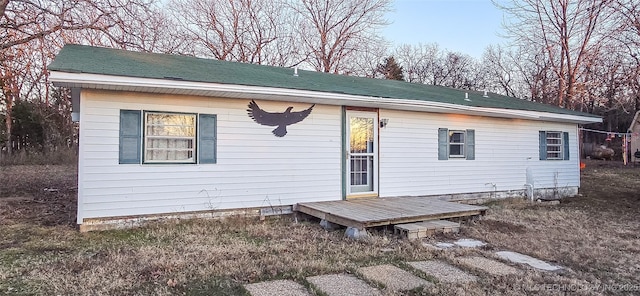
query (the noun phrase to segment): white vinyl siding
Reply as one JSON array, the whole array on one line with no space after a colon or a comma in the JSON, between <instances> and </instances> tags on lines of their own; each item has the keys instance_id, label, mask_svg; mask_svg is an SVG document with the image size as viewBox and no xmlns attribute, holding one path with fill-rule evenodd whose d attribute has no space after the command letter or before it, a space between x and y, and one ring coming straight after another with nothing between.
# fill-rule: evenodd
<instances>
[{"instance_id":1,"label":"white vinyl siding","mask_svg":"<svg viewBox=\"0 0 640 296\"><path fill-rule=\"evenodd\" d=\"M84 89L81 94L82 106L81 110L78 191L78 223L87 218L100 218L213 210L291 205L301 202L341 200L344 175L342 169L342 111L340 106L316 105L309 117L299 123L287 126L288 134L280 139L272 134L273 127L259 125L247 116L248 99L224 99L211 97L89 90ZM524 190L527 169L532 172L536 189L579 186L578 156L561 161L540 161L539 131L562 131L565 154L578 155L576 124L432 113L389 110L380 109L379 116L390 120L379 132L379 193L380 197L433 195L514 190ZM193 114L210 114L212 134L211 161L206 164L163 164L119 163L119 133L120 110L147 110ZM439 136L441 131L466 131L465 161L439 161ZM306 109L310 104L259 100L260 107L271 112L282 112L291 105L295 111ZM196 151L200 148L201 139L196 142ZM447 148L450 141L443 141Z\"/></svg>"},{"instance_id":2,"label":"white vinyl siding","mask_svg":"<svg viewBox=\"0 0 640 296\"><path fill-rule=\"evenodd\" d=\"M579 186L579 168L577 156L565 161L539 161L539 130L550 130L568 132L570 155L578 155L577 138L577 125L571 124L515 119L504 119L451 114L445 114L388 110L380 110L380 118L389 118L388 126L380 130L380 197L434 195L515 190L523 190L526 182L526 170L530 167L534 176L536 189L545 188ZM439 132L444 127L453 131L458 130L463 131L473 126L475 142L474 148L475 154L473 161L439 161Z\"/></svg>"},{"instance_id":3,"label":"white vinyl siding","mask_svg":"<svg viewBox=\"0 0 640 296\"><path fill-rule=\"evenodd\" d=\"M341 110L339 106L316 105L309 117L299 123L287 127L289 133L280 139L272 134L273 127L259 125L247 116L247 105L250 100L240 99L224 99L205 97L89 90L84 89L81 95L82 103L80 129L78 223L84 218L110 217L240 208L279 206L311 201L341 200ZM147 110L196 114L216 114L216 139L215 164L152 164L119 164L119 110ZM259 101L260 107L273 112L282 112L291 105L296 110L307 109L311 104L284 102Z\"/></svg>"}]
</instances>

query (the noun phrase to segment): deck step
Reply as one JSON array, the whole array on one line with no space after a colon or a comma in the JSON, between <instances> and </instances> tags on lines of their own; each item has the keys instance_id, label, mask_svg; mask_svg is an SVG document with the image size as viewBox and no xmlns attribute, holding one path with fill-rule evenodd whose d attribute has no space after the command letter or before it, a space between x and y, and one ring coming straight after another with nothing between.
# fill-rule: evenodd
<instances>
[{"instance_id":1,"label":"deck step","mask_svg":"<svg viewBox=\"0 0 640 296\"><path fill-rule=\"evenodd\" d=\"M416 222L414 223L398 224L394 226L394 232L403 236L405 236L409 239L414 239L427 237L435 234L436 233L455 233L459 231L460 225L458 222L453 222L445 220L430 220L428 221Z\"/></svg>"}]
</instances>

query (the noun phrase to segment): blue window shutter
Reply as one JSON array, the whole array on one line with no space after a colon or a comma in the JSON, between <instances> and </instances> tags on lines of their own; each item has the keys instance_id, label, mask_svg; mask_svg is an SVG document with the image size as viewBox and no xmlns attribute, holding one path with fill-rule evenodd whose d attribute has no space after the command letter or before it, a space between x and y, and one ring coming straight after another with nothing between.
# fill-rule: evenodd
<instances>
[{"instance_id":1,"label":"blue window shutter","mask_svg":"<svg viewBox=\"0 0 640 296\"><path fill-rule=\"evenodd\" d=\"M568 132L563 132L563 152L564 156L563 158L564 160L568 160L570 159L569 142L569 136Z\"/></svg>"},{"instance_id":2,"label":"blue window shutter","mask_svg":"<svg viewBox=\"0 0 640 296\"><path fill-rule=\"evenodd\" d=\"M204 164L216 164L216 115L206 114L200 114L198 120L199 124L198 137L198 157L199 163Z\"/></svg>"},{"instance_id":3,"label":"blue window shutter","mask_svg":"<svg viewBox=\"0 0 640 296\"><path fill-rule=\"evenodd\" d=\"M448 129L444 128L439 128L438 131L438 160L447 160L449 157L449 144L448 133Z\"/></svg>"},{"instance_id":4,"label":"blue window shutter","mask_svg":"<svg viewBox=\"0 0 640 296\"><path fill-rule=\"evenodd\" d=\"M468 160L475 160L475 130L471 129L467 129L466 132L465 144L466 158Z\"/></svg>"},{"instance_id":5,"label":"blue window shutter","mask_svg":"<svg viewBox=\"0 0 640 296\"><path fill-rule=\"evenodd\" d=\"M119 146L119 164L137 164L141 163L141 135L142 131L141 114L141 110L120 110Z\"/></svg>"},{"instance_id":6,"label":"blue window shutter","mask_svg":"<svg viewBox=\"0 0 640 296\"><path fill-rule=\"evenodd\" d=\"M544 131L539 131L539 156L540 160L546 160L547 158L546 138L546 132Z\"/></svg>"}]
</instances>

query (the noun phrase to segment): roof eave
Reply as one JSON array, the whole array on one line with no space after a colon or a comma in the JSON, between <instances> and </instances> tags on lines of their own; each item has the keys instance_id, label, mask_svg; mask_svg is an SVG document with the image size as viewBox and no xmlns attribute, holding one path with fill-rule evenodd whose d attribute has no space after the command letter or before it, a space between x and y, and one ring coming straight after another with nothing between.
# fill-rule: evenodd
<instances>
[{"instance_id":1,"label":"roof eave","mask_svg":"<svg viewBox=\"0 0 640 296\"><path fill-rule=\"evenodd\" d=\"M63 87L131 91L193 95L272 100L283 100L308 103L318 103L318 99L322 100L321 104L336 105L346 105L360 107L382 108L400 110L445 113L452 113L492 117L537 120L583 124L602 122L602 118L545 112L468 106L428 101L387 98L293 89L229 84L198 82L177 80L157 79L58 71L53 70L50 74L49 79L54 85Z\"/></svg>"}]
</instances>

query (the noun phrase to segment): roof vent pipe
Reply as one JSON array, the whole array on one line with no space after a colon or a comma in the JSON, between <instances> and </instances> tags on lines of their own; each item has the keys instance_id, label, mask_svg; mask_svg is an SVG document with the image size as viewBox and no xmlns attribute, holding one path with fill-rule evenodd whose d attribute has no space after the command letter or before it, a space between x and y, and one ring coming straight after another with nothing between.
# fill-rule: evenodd
<instances>
[{"instance_id":1,"label":"roof vent pipe","mask_svg":"<svg viewBox=\"0 0 640 296\"><path fill-rule=\"evenodd\" d=\"M293 75L294 77L298 77L299 76L298 73L298 67L296 67L298 66L294 67L294 74Z\"/></svg>"},{"instance_id":2,"label":"roof vent pipe","mask_svg":"<svg viewBox=\"0 0 640 296\"><path fill-rule=\"evenodd\" d=\"M484 98L488 98L489 97L488 94L487 90L484 90L483 98L484 96Z\"/></svg>"},{"instance_id":3,"label":"roof vent pipe","mask_svg":"<svg viewBox=\"0 0 640 296\"><path fill-rule=\"evenodd\" d=\"M468 99L468 94L469 93L465 92L465 99Z\"/></svg>"}]
</instances>

